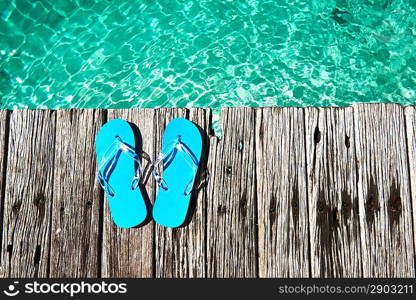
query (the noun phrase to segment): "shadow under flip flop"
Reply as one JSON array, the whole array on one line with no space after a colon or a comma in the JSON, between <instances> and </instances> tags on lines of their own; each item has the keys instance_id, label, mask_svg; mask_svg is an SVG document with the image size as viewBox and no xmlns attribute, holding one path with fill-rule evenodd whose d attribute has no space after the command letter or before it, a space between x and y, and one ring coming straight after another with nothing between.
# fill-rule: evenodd
<instances>
[{"instance_id":1,"label":"shadow under flip flop","mask_svg":"<svg viewBox=\"0 0 416 300\"><path fill-rule=\"evenodd\" d=\"M198 171L196 175L194 186L191 196L188 211L184 223L177 228L182 228L188 226L191 222L198 205L197 200L200 192L206 187L208 182L209 176L207 168L207 162L209 154L209 138L206 132L198 125L194 123L198 129L202 137L202 151Z\"/></svg>"}]
</instances>

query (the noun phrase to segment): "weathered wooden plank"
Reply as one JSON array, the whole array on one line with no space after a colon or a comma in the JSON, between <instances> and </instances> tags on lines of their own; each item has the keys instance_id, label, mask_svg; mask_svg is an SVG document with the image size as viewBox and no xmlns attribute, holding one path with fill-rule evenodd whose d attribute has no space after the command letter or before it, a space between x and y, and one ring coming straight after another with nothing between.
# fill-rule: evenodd
<instances>
[{"instance_id":1,"label":"weathered wooden plank","mask_svg":"<svg viewBox=\"0 0 416 300\"><path fill-rule=\"evenodd\" d=\"M410 175L410 183L412 204L413 218L413 226L414 242L416 246L416 109L415 105L410 107L405 107L404 110L406 122L407 145Z\"/></svg>"},{"instance_id":2,"label":"weathered wooden plank","mask_svg":"<svg viewBox=\"0 0 416 300\"><path fill-rule=\"evenodd\" d=\"M205 277L206 272L205 267L205 231L206 227L205 216L205 207L206 195L204 190L197 189L191 199L190 210L190 214L183 227L175 228L166 228L156 224L156 277L172 277L176 278L197 277ZM166 109L161 109L157 111L157 134L158 140L156 148L158 152L161 150L162 140L164 129L171 119L178 117L184 117L189 119L199 126L200 126L204 135L209 125L208 119L210 111L205 111L201 109L182 110ZM205 154L204 152L201 162L202 167L201 171L204 171L206 164ZM200 187L200 182L198 179L196 186Z\"/></svg>"},{"instance_id":3,"label":"weathered wooden plank","mask_svg":"<svg viewBox=\"0 0 416 300\"><path fill-rule=\"evenodd\" d=\"M305 142L304 117L303 110L298 108L273 108L256 110L256 156L258 212L259 260L259 277L309 277L308 222L306 179Z\"/></svg>"},{"instance_id":4,"label":"weathered wooden plank","mask_svg":"<svg viewBox=\"0 0 416 300\"><path fill-rule=\"evenodd\" d=\"M9 133L8 128L9 123L8 116L9 112L5 110L0 110L0 225L3 221L4 194L5 187L6 177L6 166L8 147L7 138ZM1 252L2 241L2 236L0 236L0 254ZM0 260L0 269L2 264Z\"/></svg>"},{"instance_id":5,"label":"weathered wooden plank","mask_svg":"<svg viewBox=\"0 0 416 300\"><path fill-rule=\"evenodd\" d=\"M50 277L99 277L99 245L101 237L99 235L99 217L101 201L101 192L96 179L95 137L103 122L103 112L99 110L58 110L57 114L53 195L51 237Z\"/></svg>"},{"instance_id":6,"label":"weathered wooden plank","mask_svg":"<svg viewBox=\"0 0 416 300\"><path fill-rule=\"evenodd\" d=\"M357 182L357 166L355 152L353 112L352 107L346 108L305 108L307 163L309 209L311 257L311 267L312 277L358 277L362 276L361 246L358 207Z\"/></svg>"},{"instance_id":7,"label":"weathered wooden plank","mask_svg":"<svg viewBox=\"0 0 416 300\"><path fill-rule=\"evenodd\" d=\"M48 277L48 272L51 206L53 181L56 112L52 111L40 110L34 111L22 110L12 112L10 122L10 133L8 154L3 226L3 236L1 254L1 265L0 276L5 277Z\"/></svg>"},{"instance_id":8,"label":"weathered wooden plank","mask_svg":"<svg viewBox=\"0 0 416 300\"><path fill-rule=\"evenodd\" d=\"M210 137L210 142L208 162L208 169L210 176L207 192L207 277L257 277L257 221L256 204L255 135L254 108L231 108L222 110L222 119L223 137L220 141L215 136Z\"/></svg>"},{"instance_id":9,"label":"weathered wooden plank","mask_svg":"<svg viewBox=\"0 0 416 300\"><path fill-rule=\"evenodd\" d=\"M4 203L4 199L3 192L4 194L5 176L5 169L7 157L7 149L8 147L6 138L8 134L8 114L9 112L5 110L0 110L0 203L3 203ZM3 211L0 211L0 215L2 215ZM1 204L0 207L4 206Z\"/></svg>"},{"instance_id":10,"label":"weathered wooden plank","mask_svg":"<svg viewBox=\"0 0 416 300\"><path fill-rule=\"evenodd\" d=\"M209 159L207 167L210 177L207 188L198 192L194 216L188 226L176 229L167 229L152 223L140 228L125 230L117 228L112 221L105 201L103 221L103 244L100 250L98 239L99 230L98 215L102 193L95 180L95 157L83 154L93 153L95 134L101 125L102 112L86 111L10 111L10 135L5 146L6 112L0 110L0 169L7 168L6 183L0 181L0 195L4 195L4 212L0 270L0 277L98 276L98 251L102 251L102 276L107 277L233 277L276 276L399 277L414 276L414 257L411 200L415 208L416 174L414 168L416 157L415 107L403 109L394 105L376 104L343 109L305 109L305 122L300 108L277 108L258 110L243 108L223 110L224 138L220 140L210 134L208 138ZM139 125L143 138L144 149L153 160L160 148L164 125L172 118L178 116L188 117L208 132L211 112L200 109L180 110L109 110L109 119L121 117ZM311 275L308 270L307 198L309 198L309 215L311 254ZM146 187L151 200L155 197L154 180L149 178ZM416 213L413 209L413 225L416 224ZM6 147L9 155L3 156Z\"/></svg>"},{"instance_id":11,"label":"weathered wooden plank","mask_svg":"<svg viewBox=\"0 0 416 300\"><path fill-rule=\"evenodd\" d=\"M154 228L153 223L149 223L137 228L123 229L116 226L112 220L110 214L107 199L104 202L104 213L102 261L102 277L133 277L148 278L153 276L154 248L153 250ZM150 109L127 109L123 110L108 110L108 120L119 118L123 119L135 125L139 130L141 136L142 150L146 153L142 153L142 157L153 159L155 151L154 147L156 139L154 132L155 122L155 111ZM144 190L143 195L148 197L148 201L153 201L154 195L154 184L152 178L145 176L143 180ZM148 168L148 161L144 158L142 162L145 174Z\"/></svg>"},{"instance_id":12,"label":"weathered wooden plank","mask_svg":"<svg viewBox=\"0 0 416 300\"><path fill-rule=\"evenodd\" d=\"M412 229L410 186L405 127L404 113L400 106L391 104L378 104L376 105L354 105L354 116L356 149L358 164L358 192L363 264L363 276L368 277L414 277L414 255Z\"/></svg>"}]
</instances>

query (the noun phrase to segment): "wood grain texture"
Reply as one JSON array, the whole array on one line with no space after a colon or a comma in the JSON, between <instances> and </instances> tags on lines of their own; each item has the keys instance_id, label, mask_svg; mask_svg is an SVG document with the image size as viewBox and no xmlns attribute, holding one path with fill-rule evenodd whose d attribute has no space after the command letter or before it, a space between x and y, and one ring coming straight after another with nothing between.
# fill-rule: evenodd
<instances>
[{"instance_id":1,"label":"wood grain texture","mask_svg":"<svg viewBox=\"0 0 416 300\"><path fill-rule=\"evenodd\" d=\"M358 164L358 193L360 217L360 225L362 245L363 271L364 277L414 277L414 254L412 228L410 187L404 114L402 109L399 105L387 104L368 105L354 105L355 140Z\"/></svg>"},{"instance_id":2,"label":"wood grain texture","mask_svg":"<svg viewBox=\"0 0 416 300\"><path fill-rule=\"evenodd\" d=\"M198 190L192 195L190 206L190 215L182 228L166 228L156 224L155 256L156 254L155 265L156 277L166 277L181 278L196 277L200 278L206 276L205 261L205 231L206 227L205 216L205 203L206 199L204 190ZM202 109L193 109L189 110L183 109L158 109L157 114L157 153L161 152L162 140L164 129L171 119L179 117L188 118L205 131L209 125L207 121L210 111L205 111ZM201 158L201 165L205 165L205 160ZM199 186L198 180L195 186Z\"/></svg>"},{"instance_id":3,"label":"wood grain texture","mask_svg":"<svg viewBox=\"0 0 416 300\"><path fill-rule=\"evenodd\" d=\"M410 175L410 182L413 216L413 229L415 248L416 246L416 107L413 106L404 108L406 123L407 144L409 165Z\"/></svg>"},{"instance_id":4,"label":"wood grain texture","mask_svg":"<svg viewBox=\"0 0 416 300\"><path fill-rule=\"evenodd\" d=\"M6 168L5 170L8 150L7 137L9 133L8 130L8 116L9 112L5 110L0 110L0 203L0 215L2 216L3 212L1 210L3 206L4 202L4 188L6 177Z\"/></svg>"},{"instance_id":5,"label":"wood grain texture","mask_svg":"<svg viewBox=\"0 0 416 300\"><path fill-rule=\"evenodd\" d=\"M149 278L153 276L153 269L154 254L153 242L154 236L153 221L138 228L123 229L116 226L112 220L109 209L107 200L105 199L104 203L102 259L102 277L124 277ZM143 158L154 158L156 138L154 133L155 121L155 111L150 109L127 109L123 110L108 110L108 120L120 118L136 125L140 132L142 144ZM144 190L143 194L152 202L154 198L154 184L152 178L147 177L148 163L147 159L142 159L142 165L146 174L143 179Z\"/></svg>"},{"instance_id":6,"label":"wood grain texture","mask_svg":"<svg viewBox=\"0 0 416 300\"><path fill-rule=\"evenodd\" d=\"M255 115L256 131L256 170L258 207L259 265L259 277L309 277L308 222L306 176L304 117L303 109L274 108L272 109L257 109Z\"/></svg>"},{"instance_id":7,"label":"wood grain texture","mask_svg":"<svg viewBox=\"0 0 416 300\"><path fill-rule=\"evenodd\" d=\"M207 277L256 277L258 272L257 267L257 230L256 193L255 142L255 123L254 108L230 108L222 110L222 122L223 136L221 140L213 136L210 139L208 163L208 169L210 176L207 192Z\"/></svg>"},{"instance_id":8,"label":"wood grain texture","mask_svg":"<svg viewBox=\"0 0 416 300\"><path fill-rule=\"evenodd\" d=\"M50 277L99 277L99 247L101 236L99 236L99 217L101 201L101 191L96 179L95 137L103 122L103 111L87 109L88 110L58 110L57 115L53 195L51 235Z\"/></svg>"},{"instance_id":9,"label":"wood grain texture","mask_svg":"<svg viewBox=\"0 0 416 300\"><path fill-rule=\"evenodd\" d=\"M306 142L308 185L310 232L311 256L311 265L312 277L362 277L362 269L361 247L357 187L357 167L354 137L353 108L349 107L340 109L330 108L305 108L306 130Z\"/></svg>"},{"instance_id":10,"label":"wood grain texture","mask_svg":"<svg viewBox=\"0 0 416 300\"><path fill-rule=\"evenodd\" d=\"M20 110L11 112L10 123L10 130L4 210L0 277L48 277L48 270L51 208L53 181L56 113L52 111L40 110L35 111Z\"/></svg>"},{"instance_id":11,"label":"wood grain texture","mask_svg":"<svg viewBox=\"0 0 416 300\"><path fill-rule=\"evenodd\" d=\"M257 277L415 277L416 200L416 108L388 104L362 104L347 108L226 108L222 114L223 139L219 139L210 132L212 111L201 109L156 109L46 111L34 110L0 111L0 172L0 183L2 235L0 253L0 277ZM106 118L123 118L139 126L144 150L152 160L161 149L161 140L165 126L173 117L185 117L198 124L205 133L206 167L201 174L193 217L187 226L175 229L164 228L151 222L139 228L121 229L115 226L96 178L95 135ZM156 187L146 168L145 187L151 201L156 197Z\"/></svg>"}]
</instances>

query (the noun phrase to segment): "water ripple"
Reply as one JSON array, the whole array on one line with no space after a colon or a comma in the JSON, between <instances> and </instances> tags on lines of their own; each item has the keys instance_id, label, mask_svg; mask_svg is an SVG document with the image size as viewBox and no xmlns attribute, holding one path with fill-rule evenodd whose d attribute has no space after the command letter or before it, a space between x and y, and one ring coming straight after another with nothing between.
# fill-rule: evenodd
<instances>
[{"instance_id":1,"label":"water ripple","mask_svg":"<svg viewBox=\"0 0 416 300\"><path fill-rule=\"evenodd\" d=\"M307 106L348 105L355 102L398 102L404 104L415 104L416 58L415 2L410 0L363 1L323 0L315 1L285 0L207 1L176 0L140 1L57 0L53 1L7 0L0 3L0 108L78 108L91 107L114 108L145 107L209 107L217 109L223 106Z\"/></svg>"}]
</instances>

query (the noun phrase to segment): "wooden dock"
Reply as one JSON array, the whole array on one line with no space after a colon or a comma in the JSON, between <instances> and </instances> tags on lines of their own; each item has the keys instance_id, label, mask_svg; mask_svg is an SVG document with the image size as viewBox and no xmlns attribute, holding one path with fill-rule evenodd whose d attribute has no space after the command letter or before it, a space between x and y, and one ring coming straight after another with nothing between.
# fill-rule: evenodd
<instances>
[{"instance_id":1,"label":"wooden dock","mask_svg":"<svg viewBox=\"0 0 416 300\"><path fill-rule=\"evenodd\" d=\"M2 225L0 267L0 277L415 277L416 171L416 108L387 104L364 104L346 108L224 108L222 115L223 139L217 139L211 129L211 111L203 109L172 109L0 111L0 221ZM161 138L166 122L175 117L186 117L200 126L206 133L203 167L193 203L194 212L188 226L175 229L162 228L153 222L139 228L119 230L112 222L103 193L96 180L96 165L94 148L95 136L101 125L112 118L122 118L134 123L140 128L144 150L153 159L160 150ZM151 177L146 184L148 197L153 200L157 189Z\"/></svg>"}]
</instances>

